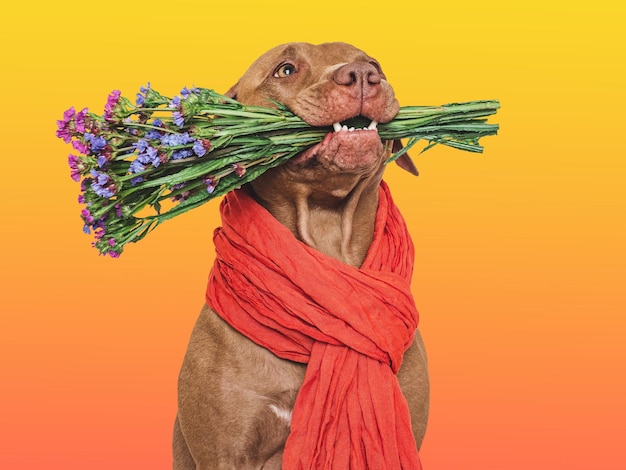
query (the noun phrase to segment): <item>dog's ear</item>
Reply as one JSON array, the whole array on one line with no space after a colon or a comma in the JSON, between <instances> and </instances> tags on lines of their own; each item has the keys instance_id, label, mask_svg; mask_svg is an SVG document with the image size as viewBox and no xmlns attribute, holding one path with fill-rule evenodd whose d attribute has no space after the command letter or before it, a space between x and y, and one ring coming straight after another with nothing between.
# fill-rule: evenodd
<instances>
[{"instance_id":1,"label":"dog's ear","mask_svg":"<svg viewBox=\"0 0 626 470\"><path fill-rule=\"evenodd\" d=\"M239 82L238 82L231 86L230 88L225 94L225 96L236 100L237 98L237 94Z\"/></svg>"},{"instance_id":2,"label":"dog's ear","mask_svg":"<svg viewBox=\"0 0 626 470\"><path fill-rule=\"evenodd\" d=\"M404 152L406 153L403 154L395 160L396 164L413 175L418 176L419 174L418 170L408 153ZM393 141L393 145L392 149L393 153L397 153L403 149L403 143L398 139Z\"/></svg>"}]
</instances>

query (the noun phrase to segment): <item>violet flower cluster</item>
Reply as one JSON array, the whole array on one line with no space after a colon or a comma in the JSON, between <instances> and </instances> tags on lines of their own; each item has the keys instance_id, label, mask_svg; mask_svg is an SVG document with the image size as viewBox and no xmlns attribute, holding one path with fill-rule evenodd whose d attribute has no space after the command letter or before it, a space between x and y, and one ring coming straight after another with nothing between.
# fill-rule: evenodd
<instances>
[{"instance_id":1,"label":"violet flower cluster","mask_svg":"<svg viewBox=\"0 0 626 470\"><path fill-rule=\"evenodd\" d=\"M183 88L179 95L171 99L161 95L148 84L137 93L134 104L117 90L110 93L101 116L90 112L87 108L78 111L73 107L69 108L58 121L56 135L74 148L68 157L71 178L80 183L81 191L78 201L86 206L81 213L85 233L95 235L93 245L102 254L118 257L127 243L138 241L162 222L238 187L302 150L302 146L280 145L281 127L307 127L299 118L285 115L286 110L247 107L209 89ZM321 140L322 132L313 133L313 140ZM268 130L273 134L263 137L264 130Z\"/></svg>"}]
</instances>

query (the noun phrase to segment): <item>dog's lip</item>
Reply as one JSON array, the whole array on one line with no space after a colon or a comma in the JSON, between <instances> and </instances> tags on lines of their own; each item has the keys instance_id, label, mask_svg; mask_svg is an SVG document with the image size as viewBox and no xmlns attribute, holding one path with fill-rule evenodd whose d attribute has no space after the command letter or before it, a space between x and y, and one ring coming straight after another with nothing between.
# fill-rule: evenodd
<instances>
[{"instance_id":1,"label":"dog's lip","mask_svg":"<svg viewBox=\"0 0 626 470\"><path fill-rule=\"evenodd\" d=\"M336 153L340 149L347 149L353 147L358 141L358 145L367 142L366 147L371 149L373 145L382 145L378 130L376 127L377 123L375 120L374 123L370 123L367 127L353 128L340 123L333 124L334 130L326 133L322 141L315 145L301 152L292 159L293 164L299 165L309 161L315 160L332 169L350 172L364 168L368 168L378 160L375 158L369 159L365 158L351 159L347 160L341 157L341 153ZM362 155L368 154L371 152L365 151Z\"/></svg>"}]
</instances>

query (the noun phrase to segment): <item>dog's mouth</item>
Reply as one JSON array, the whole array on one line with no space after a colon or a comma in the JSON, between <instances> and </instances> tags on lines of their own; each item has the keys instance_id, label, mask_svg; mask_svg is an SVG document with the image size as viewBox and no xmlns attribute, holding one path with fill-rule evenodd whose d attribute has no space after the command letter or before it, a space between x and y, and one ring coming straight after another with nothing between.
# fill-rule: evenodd
<instances>
[{"instance_id":1,"label":"dog's mouth","mask_svg":"<svg viewBox=\"0 0 626 470\"><path fill-rule=\"evenodd\" d=\"M385 149L378 133L378 121L361 116L357 116L343 121L337 121L332 124L332 130L326 134L322 142L302 152L291 161L295 164L300 165L313 166L320 165L334 172L358 172L377 167L384 159Z\"/></svg>"},{"instance_id":2,"label":"dog's mouth","mask_svg":"<svg viewBox=\"0 0 626 470\"><path fill-rule=\"evenodd\" d=\"M341 122L337 122L333 123L333 128L335 132L348 132L373 130L377 130L378 122L374 120L368 120L367 118L360 116L345 121L343 125Z\"/></svg>"}]
</instances>

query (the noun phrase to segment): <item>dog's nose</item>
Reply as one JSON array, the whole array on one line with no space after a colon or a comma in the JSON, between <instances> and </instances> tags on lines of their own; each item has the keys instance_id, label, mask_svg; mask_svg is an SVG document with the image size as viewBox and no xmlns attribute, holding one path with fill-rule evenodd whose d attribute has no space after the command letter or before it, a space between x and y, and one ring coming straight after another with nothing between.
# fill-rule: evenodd
<instances>
[{"instance_id":1,"label":"dog's nose","mask_svg":"<svg viewBox=\"0 0 626 470\"><path fill-rule=\"evenodd\" d=\"M365 97L368 93L365 91L371 87L380 84L382 78L380 73L376 67L373 64L365 62L354 62L343 65L334 72L333 77L334 82L342 86L354 87L355 90L362 90Z\"/></svg>"}]
</instances>

